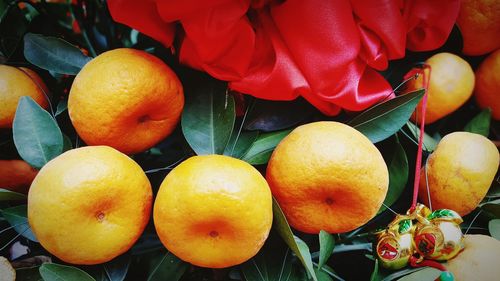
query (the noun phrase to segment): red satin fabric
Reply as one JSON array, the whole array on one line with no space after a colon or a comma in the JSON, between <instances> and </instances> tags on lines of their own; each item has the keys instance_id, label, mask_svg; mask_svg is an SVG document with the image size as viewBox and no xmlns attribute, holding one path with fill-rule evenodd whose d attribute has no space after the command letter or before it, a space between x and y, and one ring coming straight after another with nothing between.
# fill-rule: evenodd
<instances>
[{"instance_id":1,"label":"red satin fabric","mask_svg":"<svg viewBox=\"0 0 500 281\"><path fill-rule=\"evenodd\" d=\"M357 111L363 110L376 103L391 97L392 90L389 84L377 71L387 69L388 60L403 58L406 48L415 51L428 51L439 47L446 41L458 14L460 0L334 0L288 0L284 1L262 0L149 0L145 1L125 0L108 0L109 9L114 20L128 25L158 40L166 46L171 46L174 36L174 24L178 22L184 31L180 43L179 58L182 63L207 72L215 78L228 81L231 89L265 99L278 100L290 100L302 96L324 113L330 115L338 114L341 109Z\"/></svg>"}]
</instances>

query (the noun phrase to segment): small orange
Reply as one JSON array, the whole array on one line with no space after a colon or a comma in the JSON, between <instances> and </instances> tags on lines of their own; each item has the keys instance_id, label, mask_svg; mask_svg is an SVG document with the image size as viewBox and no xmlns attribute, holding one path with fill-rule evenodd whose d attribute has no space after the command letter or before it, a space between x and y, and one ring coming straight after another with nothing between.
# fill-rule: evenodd
<instances>
[{"instance_id":1,"label":"small orange","mask_svg":"<svg viewBox=\"0 0 500 281\"><path fill-rule=\"evenodd\" d=\"M429 84L427 105L426 110L425 124L432 123L448 115L456 110L460 107L471 97L474 86L474 72L468 63L458 56L450 53L437 53L425 61L431 68L431 72ZM409 92L423 88L423 77L419 75L418 79L410 80L406 87ZM420 102L416 110L417 114L421 112L422 101ZM411 119L415 121L415 113Z\"/></svg>"},{"instance_id":2,"label":"small orange","mask_svg":"<svg viewBox=\"0 0 500 281\"><path fill-rule=\"evenodd\" d=\"M475 98L478 104L481 108L485 108L489 107L492 111L492 117L497 120L500 120L500 91L499 93L500 85L500 49L499 49L492 53L484 60L476 71L475 75L476 77L476 85L474 91Z\"/></svg>"},{"instance_id":3,"label":"small orange","mask_svg":"<svg viewBox=\"0 0 500 281\"><path fill-rule=\"evenodd\" d=\"M221 155L207 155L191 157L172 170L166 177L160 187L154 205L154 222L159 237L167 249L183 260L198 266L214 268L224 268L242 263L253 257L261 248L268 236L272 223L272 196L268 185L263 176L251 165L241 160Z\"/></svg>"},{"instance_id":4,"label":"small orange","mask_svg":"<svg viewBox=\"0 0 500 281\"><path fill-rule=\"evenodd\" d=\"M428 197L430 196L433 209L452 209L462 216L466 215L475 209L484 197L489 189L498 169L500 159L498 150L494 144L488 139L482 135L466 132L454 132L443 137L436 148L427 161L426 169L422 169L420 177L419 199L429 207Z\"/></svg>"},{"instance_id":5,"label":"small orange","mask_svg":"<svg viewBox=\"0 0 500 281\"><path fill-rule=\"evenodd\" d=\"M104 263L127 251L138 239L150 218L152 199L152 190L148 179L139 165L122 153L110 147L104 146L89 146L67 151L50 161L41 169L31 185L28 195L28 220L34 234L44 248L60 259L68 263L89 265Z\"/></svg>"},{"instance_id":6,"label":"small orange","mask_svg":"<svg viewBox=\"0 0 500 281\"><path fill-rule=\"evenodd\" d=\"M113 147L126 154L131 154L143 151L153 146L170 134L175 128L179 120L183 108L184 100L182 85L173 71L164 63L156 57L143 51L123 48L109 51L98 56L84 66L75 78L69 94L68 107L69 115L74 126L80 137L89 145L107 145Z\"/></svg>"},{"instance_id":7,"label":"small orange","mask_svg":"<svg viewBox=\"0 0 500 281\"><path fill-rule=\"evenodd\" d=\"M28 189L38 172L27 163L21 160L0 160L0 188L2 188L17 192L27 193Z\"/></svg>"},{"instance_id":8,"label":"small orange","mask_svg":"<svg viewBox=\"0 0 500 281\"><path fill-rule=\"evenodd\" d=\"M11 128L15 113L20 97L25 96L31 96L41 107L46 108L48 107L48 103L46 95L47 93L47 88L40 77L32 70L25 68L20 68L4 65L0 65L0 128Z\"/></svg>"},{"instance_id":9,"label":"small orange","mask_svg":"<svg viewBox=\"0 0 500 281\"><path fill-rule=\"evenodd\" d=\"M325 121L312 123L300 126L295 129L279 143L272 155L268 164L266 176L273 194L279 203L291 226L298 230L308 233L319 233L321 229L331 233L340 233L352 230L364 224L374 217L384 201L387 192L389 180L387 167L382 156L375 146L363 134L351 127L342 123Z\"/></svg>"},{"instance_id":10,"label":"small orange","mask_svg":"<svg viewBox=\"0 0 500 281\"><path fill-rule=\"evenodd\" d=\"M457 20L457 24L462 34L463 40L463 53L467 55L482 55L490 52L500 47L500 1L496 0L462 0L459 14Z\"/></svg>"}]
</instances>

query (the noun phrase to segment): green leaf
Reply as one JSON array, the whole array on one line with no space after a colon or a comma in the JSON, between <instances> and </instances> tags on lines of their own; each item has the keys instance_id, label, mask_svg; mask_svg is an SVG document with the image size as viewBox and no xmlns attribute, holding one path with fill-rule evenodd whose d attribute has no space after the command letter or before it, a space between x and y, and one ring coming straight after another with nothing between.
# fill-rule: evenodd
<instances>
[{"instance_id":1,"label":"green leaf","mask_svg":"<svg viewBox=\"0 0 500 281\"><path fill-rule=\"evenodd\" d=\"M292 254L289 248L283 249L272 249L269 247L263 247L257 255L240 266L243 276L246 281L292 281Z\"/></svg>"},{"instance_id":2,"label":"green leaf","mask_svg":"<svg viewBox=\"0 0 500 281\"><path fill-rule=\"evenodd\" d=\"M487 195L484 197L489 198L493 198L500 197L500 182L496 179L495 179L492 184L488 191Z\"/></svg>"},{"instance_id":3,"label":"green leaf","mask_svg":"<svg viewBox=\"0 0 500 281\"><path fill-rule=\"evenodd\" d=\"M7 201L22 200L26 199L26 195L8 190L6 189L0 188L0 202L3 201Z\"/></svg>"},{"instance_id":4,"label":"green leaf","mask_svg":"<svg viewBox=\"0 0 500 281\"><path fill-rule=\"evenodd\" d=\"M188 143L197 155L218 154L223 154L231 136L235 120L235 105L233 96L226 93L224 89L211 80L209 88L211 89L199 88L192 94L186 96L186 103L182 115L181 124L183 133Z\"/></svg>"},{"instance_id":5,"label":"green leaf","mask_svg":"<svg viewBox=\"0 0 500 281\"><path fill-rule=\"evenodd\" d=\"M380 279L379 270L379 263L378 259L375 259L374 268L370 277L370 281L378 281L382 279Z\"/></svg>"},{"instance_id":6,"label":"green leaf","mask_svg":"<svg viewBox=\"0 0 500 281\"><path fill-rule=\"evenodd\" d=\"M397 140L395 151L391 160L388 166L389 174L389 185L386 197L385 198L384 203L379 210L378 213L380 213L386 210L386 206L392 206L399 198L403 192L406 186L408 179L409 173L409 169L407 157L404 149L401 144Z\"/></svg>"},{"instance_id":7,"label":"green leaf","mask_svg":"<svg viewBox=\"0 0 500 281\"><path fill-rule=\"evenodd\" d=\"M32 267L28 267L20 268L16 269L16 280L23 281L37 281L42 280L42 276L40 274L39 270L39 266L36 266Z\"/></svg>"},{"instance_id":8,"label":"green leaf","mask_svg":"<svg viewBox=\"0 0 500 281\"><path fill-rule=\"evenodd\" d=\"M330 281L334 280L330 277L330 275L325 272L325 271L315 268L315 271L318 281Z\"/></svg>"},{"instance_id":9,"label":"green leaf","mask_svg":"<svg viewBox=\"0 0 500 281\"><path fill-rule=\"evenodd\" d=\"M321 230L319 234L320 253L319 257L319 261L318 268L321 269L323 265L327 262L333 251L335 244L335 240L333 236L329 233L323 230Z\"/></svg>"},{"instance_id":10,"label":"green leaf","mask_svg":"<svg viewBox=\"0 0 500 281\"><path fill-rule=\"evenodd\" d=\"M67 110L67 99L65 99L61 100L57 105L57 108L55 114L55 116L57 116L61 114L62 113Z\"/></svg>"},{"instance_id":11,"label":"green leaf","mask_svg":"<svg viewBox=\"0 0 500 281\"><path fill-rule=\"evenodd\" d=\"M31 230L28 223L27 214L27 205L21 205L1 210L1 215L5 218L14 229L17 232L31 241L38 242L35 236Z\"/></svg>"},{"instance_id":12,"label":"green leaf","mask_svg":"<svg viewBox=\"0 0 500 281\"><path fill-rule=\"evenodd\" d=\"M360 114L348 123L351 126L355 128L365 135L374 143L384 140L397 132L409 119L412 113L423 96L425 90L421 89L392 99L374 106Z\"/></svg>"},{"instance_id":13,"label":"green leaf","mask_svg":"<svg viewBox=\"0 0 500 281\"><path fill-rule=\"evenodd\" d=\"M24 55L29 62L43 69L61 74L76 75L91 58L84 55L79 48L61 39L53 37L44 37L46 36L31 33L27 33L24 37Z\"/></svg>"},{"instance_id":14,"label":"green leaf","mask_svg":"<svg viewBox=\"0 0 500 281\"><path fill-rule=\"evenodd\" d=\"M249 149L241 159L253 165L266 164L269 160L273 151L283 138L287 136L292 130L285 130L283 131L278 131L269 133L265 133L258 136L258 137Z\"/></svg>"},{"instance_id":15,"label":"green leaf","mask_svg":"<svg viewBox=\"0 0 500 281\"><path fill-rule=\"evenodd\" d=\"M424 132L423 141L423 150L430 152L434 151L437 146L439 141ZM407 122L406 124L411 134L415 137L415 141L418 143L419 138L420 134L420 128L410 122Z\"/></svg>"},{"instance_id":16,"label":"green leaf","mask_svg":"<svg viewBox=\"0 0 500 281\"><path fill-rule=\"evenodd\" d=\"M39 271L44 281L95 281L94 278L84 271L78 268L71 266L62 265L53 263L45 263L40 266Z\"/></svg>"},{"instance_id":17,"label":"green leaf","mask_svg":"<svg viewBox=\"0 0 500 281\"><path fill-rule=\"evenodd\" d=\"M171 253L167 252L157 256L152 263L152 267L149 273L147 281L164 281L162 280L176 281L180 279L184 273L189 267L190 265L181 260Z\"/></svg>"},{"instance_id":18,"label":"green leaf","mask_svg":"<svg viewBox=\"0 0 500 281\"><path fill-rule=\"evenodd\" d=\"M464 128L464 131L475 133L485 136L486 138L489 134L491 119L492 112L490 108L486 108L468 122Z\"/></svg>"},{"instance_id":19,"label":"green leaf","mask_svg":"<svg viewBox=\"0 0 500 281\"><path fill-rule=\"evenodd\" d=\"M122 281L124 280L126 276L131 262L131 258L129 255L125 254L121 255L114 259L104 264L104 270L108 279L111 281Z\"/></svg>"},{"instance_id":20,"label":"green leaf","mask_svg":"<svg viewBox=\"0 0 500 281\"><path fill-rule=\"evenodd\" d=\"M282 238L299 259L303 265L312 277L314 281L318 281L313 268L311 256L307 244L298 238L294 236L285 216L276 200L275 200L273 196L273 216L274 220L273 225Z\"/></svg>"},{"instance_id":21,"label":"green leaf","mask_svg":"<svg viewBox=\"0 0 500 281\"><path fill-rule=\"evenodd\" d=\"M482 210L492 215L496 218L500 218L500 199L495 200L491 201L479 205Z\"/></svg>"},{"instance_id":22,"label":"green leaf","mask_svg":"<svg viewBox=\"0 0 500 281\"><path fill-rule=\"evenodd\" d=\"M440 270L434 268L428 267L427 267L415 272L407 275L397 280L402 281L414 281L431 280L435 280L440 276L441 272Z\"/></svg>"},{"instance_id":23,"label":"green leaf","mask_svg":"<svg viewBox=\"0 0 500 281\"><path fill-rule=\"evenodd\" d=\"M63 134L62 133L63 139L63 152L67 151L72 149L72 143L70 139L67 135Z\"/></svg>"},{"instance_id":24,"label":"green leaf","mask_svg":"<svg viewBox=\"0 0 500 281\"><path fill-rule=\"evenodd\" d=\"M41 108L31 97L24 96L20 98L13 122L13 135L15 145L21 157L32 166L36 168L40 168L52 159L62 153L63 149L63 139L61 131L55 121L49 113Z\"/></svg>"},{"instance_id":25,"label":"green leaf","mask_svg":"<svg viewBox=\"0 0 500 281\"><path fill-rule=\"evenodd\" d=\"M491 235L493 237L498 240L500 240L500 219L492 219L494 220L490 220L488 224L488 228Z\"/></svg>"},{"instance_id":26,"label":"green leaf","mask_svg":"<svg viewBox=\"0 0 500 281\"><path fill-rule=\"evenodd\" d=\"M243 156L250 148L257 138L259 134L259 131L240 132L240 134L237 138L238 130L234 130L229 142L224 151L224 155L233 156L231 157L239 158Z\"/></svg>"}]
</instances>

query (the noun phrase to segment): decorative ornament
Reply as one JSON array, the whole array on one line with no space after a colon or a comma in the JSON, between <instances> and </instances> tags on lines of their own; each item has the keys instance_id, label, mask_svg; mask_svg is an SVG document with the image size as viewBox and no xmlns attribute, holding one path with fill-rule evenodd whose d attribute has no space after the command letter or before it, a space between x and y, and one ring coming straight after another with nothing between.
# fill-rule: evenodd
<instances>
[{"instance_id":1,"label":"decorative ornament","mask_svg":"<svg viewBox=\"0 0 500 281\"><path fill-rule=\"evenodd\" d=\"M464 249L464 236L459 225L464 221L454 210L442 209L433 211L422 204L417 204L417 200L419 184L419 174L422 162L422 149L424 130L428 83L430 78L431 69L429 65L424 64L419 68L414 68L405 76L404 80L415 78L419 75L423 75L423 85L426 91L423 97L420 118L420 130L416 162L412 205L405 215L397 215L384 231L379 232L373 247L378 260L383 267L394 270L402 268L409 264L413 267L431 266L442 271L439 280L444 281L454 281L454 276L446 270L445 266L437 261L446 261L458 255Z\"/></svg>"}]
</instances>

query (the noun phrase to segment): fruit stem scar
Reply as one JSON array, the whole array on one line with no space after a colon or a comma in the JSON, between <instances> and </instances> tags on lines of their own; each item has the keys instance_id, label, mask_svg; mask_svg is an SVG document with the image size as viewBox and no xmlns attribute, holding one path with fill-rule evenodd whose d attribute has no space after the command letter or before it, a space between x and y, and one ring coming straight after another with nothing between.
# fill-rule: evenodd
<instances>
[{"instance_id":1,"label":"fruit stem scar","mask_svg":"<svg viewBox=\"0 0 500 281\"><path fill-rule=\"evenodd\" d=\"M105 214L103 212L99 212L96 216L98 220L99 221L103 221L105 217Z\"/></svg>"},{"instance_id":2,"label":"fruit stem scar","mask_svg":"<svg viewBox=\"0 0 500 281\"><path fill-rule=\"evenodd\" d=\"M328 205L332 205L334 201L332 200L334 199L332 199L328 197L328 198L325 199L325 203Z\"/></svg>"},{"instance_id":3,"label":"fruit stem scar","mask_svg":"<svg viewBox=\"0 0 500 281\"><path fill-rule=\"evenodd\" d=\"M141 123L143 123L151 119L150 118L148 115L144 115L142 117L141 115L138 119L138 122Z\"/></svg>"},{"instance_id":4,"label":"fruit stem scar","mask_svg":"<svg viewBox=\"0 0 500 281\"><path fill-rule=\"evenodd\" d=\"M218 237L219 233L216 231L211 231L209 234L210 236L214 238L217 237Z\"/></svg>"}]
</instances>

